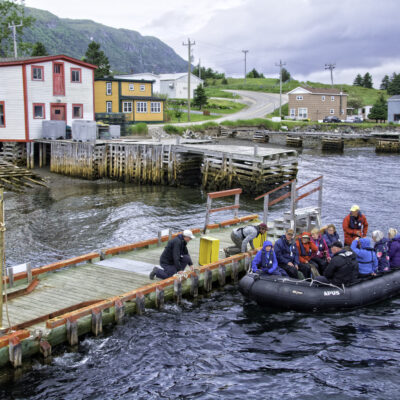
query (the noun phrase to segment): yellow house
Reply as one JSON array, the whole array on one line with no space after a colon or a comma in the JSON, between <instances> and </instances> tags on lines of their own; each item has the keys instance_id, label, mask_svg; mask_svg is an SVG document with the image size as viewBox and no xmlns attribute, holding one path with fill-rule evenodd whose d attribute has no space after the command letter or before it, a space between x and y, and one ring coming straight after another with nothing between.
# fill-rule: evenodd
<instances>
[{"instance_id":1,"label":"yellow house","mask_svg":"<svg viewBox=\"0 0 400 400\"><path fill-rule=\"evenodd\" d=\"M124 113L126 116L126 122L131 123L143 122L150 123L159 123L164 121L164 99L153 97L153 81L141 80L134 80L111 78L102 78L96 80L94 84L95 108L95 113Z\"/></svg>"}]
</instances>

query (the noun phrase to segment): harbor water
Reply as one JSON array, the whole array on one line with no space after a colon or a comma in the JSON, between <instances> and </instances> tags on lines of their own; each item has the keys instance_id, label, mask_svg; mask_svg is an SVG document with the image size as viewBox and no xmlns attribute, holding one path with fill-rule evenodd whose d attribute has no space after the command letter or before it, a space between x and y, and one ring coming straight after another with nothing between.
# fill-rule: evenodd
<instances>
[{"instance_id":1,"label":"harbor water","mask_svg":"<svg viewBox=\"0 0 400 400\"><path fill-rule=\"evenodd\" d=\"M49 364L35 358L16 371L10 369L0 372L0 399L261 399L398 399L400 390L400 297L372 306L348 312L316 314L263 310L242 297L234 285L228 286L194 302L185 301L179 306L170 304L161 312L150 310L143 316L130 316L124 325L110 327L99 337L86 336L80 343L78 349L57 348ZM25 194L6 193L5 198L7 266L30 261L37 266L96 250L157 236L157 230L170 228L175 231L204 225L206 194L199 189L126 185L111 181L90 182L56 175L40 171L48 180L50 188L35 188ZM352 204L358 204L369 221L369 233L380 228L385 234L390 227L400 228L400 169L398 155L376 155L372 148L345 149L344 154L324 154L305 149L300 157L298 179L300 184L323 174L324 178L322 219L324 223L335 223L342 238L341 222ZM248 197L241 197L240 215L257 212L261 215L263 204ZM286 200L272 207L271 218L281 216L290 206ZM299 207L318 204L316 195L301 201ZM230 218L232 214L228 212L213 215L216 221ZM215 204L230 205L232 199L225 198Z\"/></svg>"}]
</instances>

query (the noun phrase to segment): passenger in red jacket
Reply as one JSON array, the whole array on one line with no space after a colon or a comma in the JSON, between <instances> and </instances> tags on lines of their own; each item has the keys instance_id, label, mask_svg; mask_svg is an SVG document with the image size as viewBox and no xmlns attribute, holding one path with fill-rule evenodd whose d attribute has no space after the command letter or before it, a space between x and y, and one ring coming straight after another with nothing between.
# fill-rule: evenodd
<instances>
[{"instance_id":1,"label":"passenger in red jacket","mask_svg":"<svg viewBox=\"0 0 400 400\"><path fill-rule=\"evenodd\" d=\"M366 217L360 211L360 207L357 205L353 205L350 210L350 213L344 218L343 223L343 228L345 241L345 245L350 246L353 241L358 237L362 237L362 238L366 237L368 230L368 223Z\"/></svg>"},{"instance_id":2,"label":"passenger in red jacket","mask_svg":"<svg viewBox=\"0 0 400 400\"><path fill-rule=\"evenodd\" d=\"M303 274L307 278L311 278L311 266L309 263L312 258L316 256L318 249L314 242L310 241L310 233L304 231L296 241L296 245L298 250L299 256L299 268Z\"/></svg>"}]
</instances>

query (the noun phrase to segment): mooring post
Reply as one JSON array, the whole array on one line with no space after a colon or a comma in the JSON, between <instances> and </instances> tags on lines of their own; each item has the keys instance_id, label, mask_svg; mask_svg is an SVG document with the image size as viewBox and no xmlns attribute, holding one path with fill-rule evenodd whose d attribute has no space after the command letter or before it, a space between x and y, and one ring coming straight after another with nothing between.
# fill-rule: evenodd
<instances>
[{"instance_id":1,"label":"mooring post","mask_svg":"<svg viewBox=\"0 0 400 400\"><path fill-rule=\"evenodd\" d=\"M174 296L176 303L176 304L180 304L182 299L182 286L181 279L179 278L175 278L174 283Z\"/></svg>"},{"instance_id":2,"label":"mooring post","mask_svg":"<svg viewBox=\"0 0 400 400\"><path fill-rule=\"evenodd\" d=\"M160 287L157 287L156 290L156 307L159 311L160 310L164 307L164 288Z\"/></svg>"},{"instance_id":3,"label":"mooring post","mask_svg":"<svg viewBox=\"0 0 400 400\"><path fill-rule=\"evenodd\" d=\"M224 265L220 265L218 271L218 280L221 287L225 285L226 281L226 266Z\"/></svg>"},{"instance_id":4,"label":"mooring post","mask_svg":"<svg viewBox=\"0 0 400 400\"><path fill-rule=\"evenodd\" d=\"M13 366L15 368L20 367L22 364L22 347L20 339L15 336L9 339L9 360Z\"/></svg>"},{"instance_id":5,"label":"mooring post","mask_svg":"<svg viewBox=\"0 0 400 400\"><path fill-rule=\"evenodd\" d=\"M70 346L74 346L78 344L78 330L77 321L70 318L68 318L66 322L67 338L68 342Z\"/></svg>"},{"instance_id":6,"label":"mooring post","mask_svg":"<svg viewBox=\"0 0 400 400\"><path fill-rule=\"evenodd\" d=\"M40 352L43 356L45 359L51 356L52 351L52 347L49 342L43 339L41 339L39 343L40 348Z\"/></svg>"},{"instance_id":7,"label":"mooring post","mask_svg":"<svg viewBox=\"0 0 400 400\"><path fill-rule=\"evenodd\" d=\"M92 318L91 327L92 333L96 336L98 336L101 332L102 334L102 311L98 308L93 308L92 311Z\"/></svg>"},{"instance_id":8,"label":"mooring post","mask_svg":"<svg viewBox=\"0 0 400 400\"><path fill-rule=\"evenodd\" d=\"M197 271L196 273L191 276L191 285L190 292L193 297L196 298L198 297L199 278Z\"/></svg>"},{"instance_id":9,"label":"mooring post","mask_svg":"<svg viewBox=\"0 0 400 400\"><path fill-rule=\"evenodd\" d=\"M125 307L123 302L119 299L117 299L114 304L115 310L115 320L117 324L121 324L123 322L125 314Z\"/></svg>"},{"instance_id":10,"label":"mooring post","mask_svg":"<svg viewBox=\"0 0 400 400\"><path fill-rule=\"evenodd\" d=\"M212 271L208 269L204 271L204 289L206 292L210 292L212 289Z\"/></svg>"},{"instance_id":11,"label":"mooring post","mask_svg":"<svg viewBox=\"0 0 400 400\"><path fill-rule=\"evenodd\" d=\"M137 295L136 293L136 313L139 315L143 315L145 312L145 304L144 297L142 293L138 293Z\"/></svg>"},{"instance_id":12,"label":"mooring post","mask_svg":"<svg viewBox=\"0 0 400 400\"><path fill-rule=\"evenodd\" d=\"M232 265L231 278L235 284L238 282L239 266L238 260L237 262L236 260L232 262Z\"/></svg>"}]
</instances>

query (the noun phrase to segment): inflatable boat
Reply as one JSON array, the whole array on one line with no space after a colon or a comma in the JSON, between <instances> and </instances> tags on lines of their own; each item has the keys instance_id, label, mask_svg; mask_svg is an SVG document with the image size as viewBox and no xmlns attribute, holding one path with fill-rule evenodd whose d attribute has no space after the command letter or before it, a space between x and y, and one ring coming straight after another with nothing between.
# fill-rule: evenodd
<instances>
[{"instance_id":1,"label":"inflatable boat","mask_svg":"<svg viewBox=\"0 0 400 400\"><path fill-rule=\"evenodd\" d=\"M317 284L309 280L298 280L286 277L267 275L261 275L250 273L244 276L239 283L239 290L246 297L257 302L260 306L265 307L299 311L313 312L318 311L331 311L356 308L379 302L400 294L400 270L395 270L376 277L366 279L349 286L337 286L329 284Z\"/></svg>"}]
</instances>

